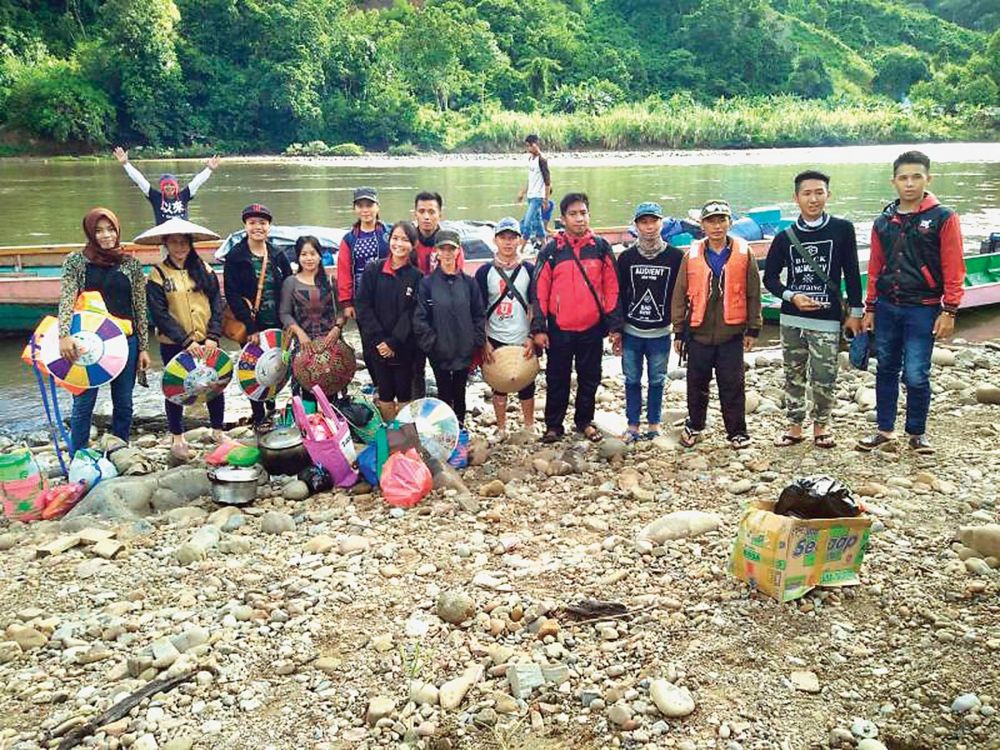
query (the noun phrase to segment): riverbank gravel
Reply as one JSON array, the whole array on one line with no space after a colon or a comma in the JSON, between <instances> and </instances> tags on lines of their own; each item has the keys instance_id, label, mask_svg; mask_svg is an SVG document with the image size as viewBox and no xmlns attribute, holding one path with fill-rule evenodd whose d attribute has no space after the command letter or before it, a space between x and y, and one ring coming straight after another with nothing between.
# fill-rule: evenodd
<instances>
[{"instance_id":1,"label":"riverbank gravel","mask_svg":"<svg viewBox=\"0 0 1000 750\"><path fill-rule=\"evenodd\" d=\"M541 445L523 432L494 443L491 410L482 385L471 387L475 464L463 473L469 495L442 488L409 511L390 510L367 486L291 502L275 479L252 507L220 508L203 499L133 520L84 518L0 527L0 748L19 750L59 747L75 730L155 680L184 677L178 686L144 698L124 716L102 722L79 746L99 749L278 748L392 748L532 750L575 748L966 750L996 748L1000 729L1000 525L1000 409L989 397L1000 384L1000 344L956 344L935 357L931 431L938 454L922 458L904 447L861 455L852 442L872 427L873 375L844 370L839 383L834 450L770 445L782 427L783 375L774 351L751 356L747 375L753 447L734 453L724 442L716 409L712 437L690 452L678 449L676 427L653 442ZM818 472L842 478L870 505L874 529L857 588L819 589L788 605L758 596L726 572L741 510L753 499L773 499L791 479ZM600 425L621 430L623 390L619 377L607 377L599 394ZM588 599L621 602L624 612L602 611L580 621L566 609ZM665 408L670 419L684 415L683 373L672 373ZM683 510L684 524L657 520Z\"/></svg>"}]
</instances>

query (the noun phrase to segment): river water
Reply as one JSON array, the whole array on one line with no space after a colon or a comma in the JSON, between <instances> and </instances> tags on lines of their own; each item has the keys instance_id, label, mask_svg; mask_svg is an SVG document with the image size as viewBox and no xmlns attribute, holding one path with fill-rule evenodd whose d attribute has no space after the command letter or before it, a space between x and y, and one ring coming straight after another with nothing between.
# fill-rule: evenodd
<instances>
[{"instance_id":1,"label":"river water","mask_svg":"<svg viewBox=\"0 0 1000 750\"><path fill-rule=\"evenodd\" d=\"M727 197L737 211L774 203L790 214L793 175L809 165L832 175L832 211L857 223L861 241L866 240L873 216L894 196L890 183L892 160L905 146L862 147L656 154L550 155L554 195L580 190L589 193L594 226L627 224L633 205L644 200L658 200L669 215L680 216L710 198ZM444 196L446 219L496 219L507 214L521 216L514 199L525 177L523 157L451 157L390 160L382 157L336 160L227 159L191 204L191 219L224 235L238 228L241 208L250 202L264 202L274 212L276 223L345 226L352 222L351 193L358 185L371 185L379 189L382 216L389 220L407 217L417 190L436 190ZM83 241L79 222L86 211L97 204L111 208L121 217L124 237L132 237L152 225L151 207L116 162L35 160L0 160L0 197L4 229L1 245L57 244ZM920 145L934 160L932 189L960 214L968 252L1000 224L1000 144ZM18 358L23 341L0 341L0 431L19 433L45 425L33 376ZM961 315L958 335L978 339L1000 336L1000 320L994 310ZM163 172L175 173L183 184L202 167L198 160L160 160L135 163L153 181ZM158 389L138 390L138 400L159 400Z\"/></svg>"}]
</instances>

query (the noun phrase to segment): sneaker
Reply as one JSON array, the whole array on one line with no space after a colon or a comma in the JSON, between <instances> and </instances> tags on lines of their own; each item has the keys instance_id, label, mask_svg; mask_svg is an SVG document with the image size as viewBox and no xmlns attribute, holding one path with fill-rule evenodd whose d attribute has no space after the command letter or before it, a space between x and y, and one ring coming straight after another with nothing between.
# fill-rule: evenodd
<instances>
[{"instance_id":1,"label":"sneaker","mask_svg":"<svg viewBox=\"0 0 1000 750\"><path fill-rule=\"evenodd\" d=\"M895 438L888 437L878 432L856 441L856 449L867 452L884 447L888 444L894 442Z\"/></svg>"},{"instance_id":2,"label":"sneaker","mask_svg":"<svg viewBox=\"0 0 1000 750\"><path fill-rule=\"evenodd\" d=\"M910 449L919 454L926 455L930 455L935 453L935 449L925 434L923 435L918 435L910 436L908 442Z\"/></svg>"}]
</instances>

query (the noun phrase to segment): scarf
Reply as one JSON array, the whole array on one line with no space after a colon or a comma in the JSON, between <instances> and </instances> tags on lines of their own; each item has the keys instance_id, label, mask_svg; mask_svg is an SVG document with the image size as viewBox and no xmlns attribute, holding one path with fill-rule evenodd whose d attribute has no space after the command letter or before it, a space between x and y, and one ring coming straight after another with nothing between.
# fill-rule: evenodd
<instances>
[{"instance_id":1,"label":"scarf","mask_svg":"<svg viewBox=\"0 0 1000 750\"><path fill-rule=\"evenodd\" d=\"M596 244L595 236L592 231L588 229L586 233L580 237L576 237L564 231L557 234L557 246L561 248L567 246L571 247L575 254L579 255L583 248L591 244Z\"/></svg>"},{"instance_id":2,"label":"scarf","mask_svg":"<svg viewBox=\"0 0 1000 750\"><path fill-rule=\"evenodd\" d=\"M97 266L108 267L119 265L124 257L124 251L120 242L120 223L118 217L109 209L99 207L93 209L87 213L83 220L83 229L86 236L87 242L82 252L86 259ZM112 224L116 233L116 244L114 248L106 250L101 247L96 238L96 229L98 221L103 218L109 220Z\"/></svg>"},{"instance_id":3,"label":"scarf","mask_svg":"<svg viewBox=\"0 0 1000 750\"><path fill-rule=\"evenodd\" d=\"M652 260L666 248L666 243L659 234L651 240L646 240L640 235L637 240L636 246L641 256L647 260Z\"/></svg>"}]
</instances>

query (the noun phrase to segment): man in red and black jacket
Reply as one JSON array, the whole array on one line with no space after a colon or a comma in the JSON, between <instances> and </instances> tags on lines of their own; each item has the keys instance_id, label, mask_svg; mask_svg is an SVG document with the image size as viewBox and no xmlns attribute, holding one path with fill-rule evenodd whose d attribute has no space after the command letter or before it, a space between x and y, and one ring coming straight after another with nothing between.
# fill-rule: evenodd
<instances>
[{"instance_id":1,"label":"man in red and black jacket","mask_svg":"<svg viewBox=\"0 0 1000 750\"><path fill-rule=\"evenodd\" d=\"M873 224L869 262L866 313L862 323L863 329L875 332L878 365L876 379L877 432L859 441L857 447L868 452L894 440L900 377L907 386L905 430L911 449L924 454L935 451L925 433L931 398L930 378L931 358L935 339L948 337L953 331L957 310L962 301L965 270L962 239L958 216L926 189L931 181L929 157L919 151L902 153L894 162L892 184L900 197L887 206Z\"/></svg>"},{"instance_id":2,"label":"man in red and black jacket","mask_svg":"<svg viewBox=\"0 0 1000 750\"><path fill-rule=\"evenodd\" d=\"M561 200L560 207L565 230L548 243L539 254L533 281L535 311L531 326L536 345L547 349L545 422L547 427L541 441L556 442L564 433L563 423L569 402L571 373L575 358L577 385L574 420L576 430L593 442L599 442L604 436L593 423L597 388L600 382L604 335L609 335L615 348L619 349L623 322L619 306L617 271L611 245L590 230L589 199L584 193L569 193Z\"/></svg>"}]
</instances>

